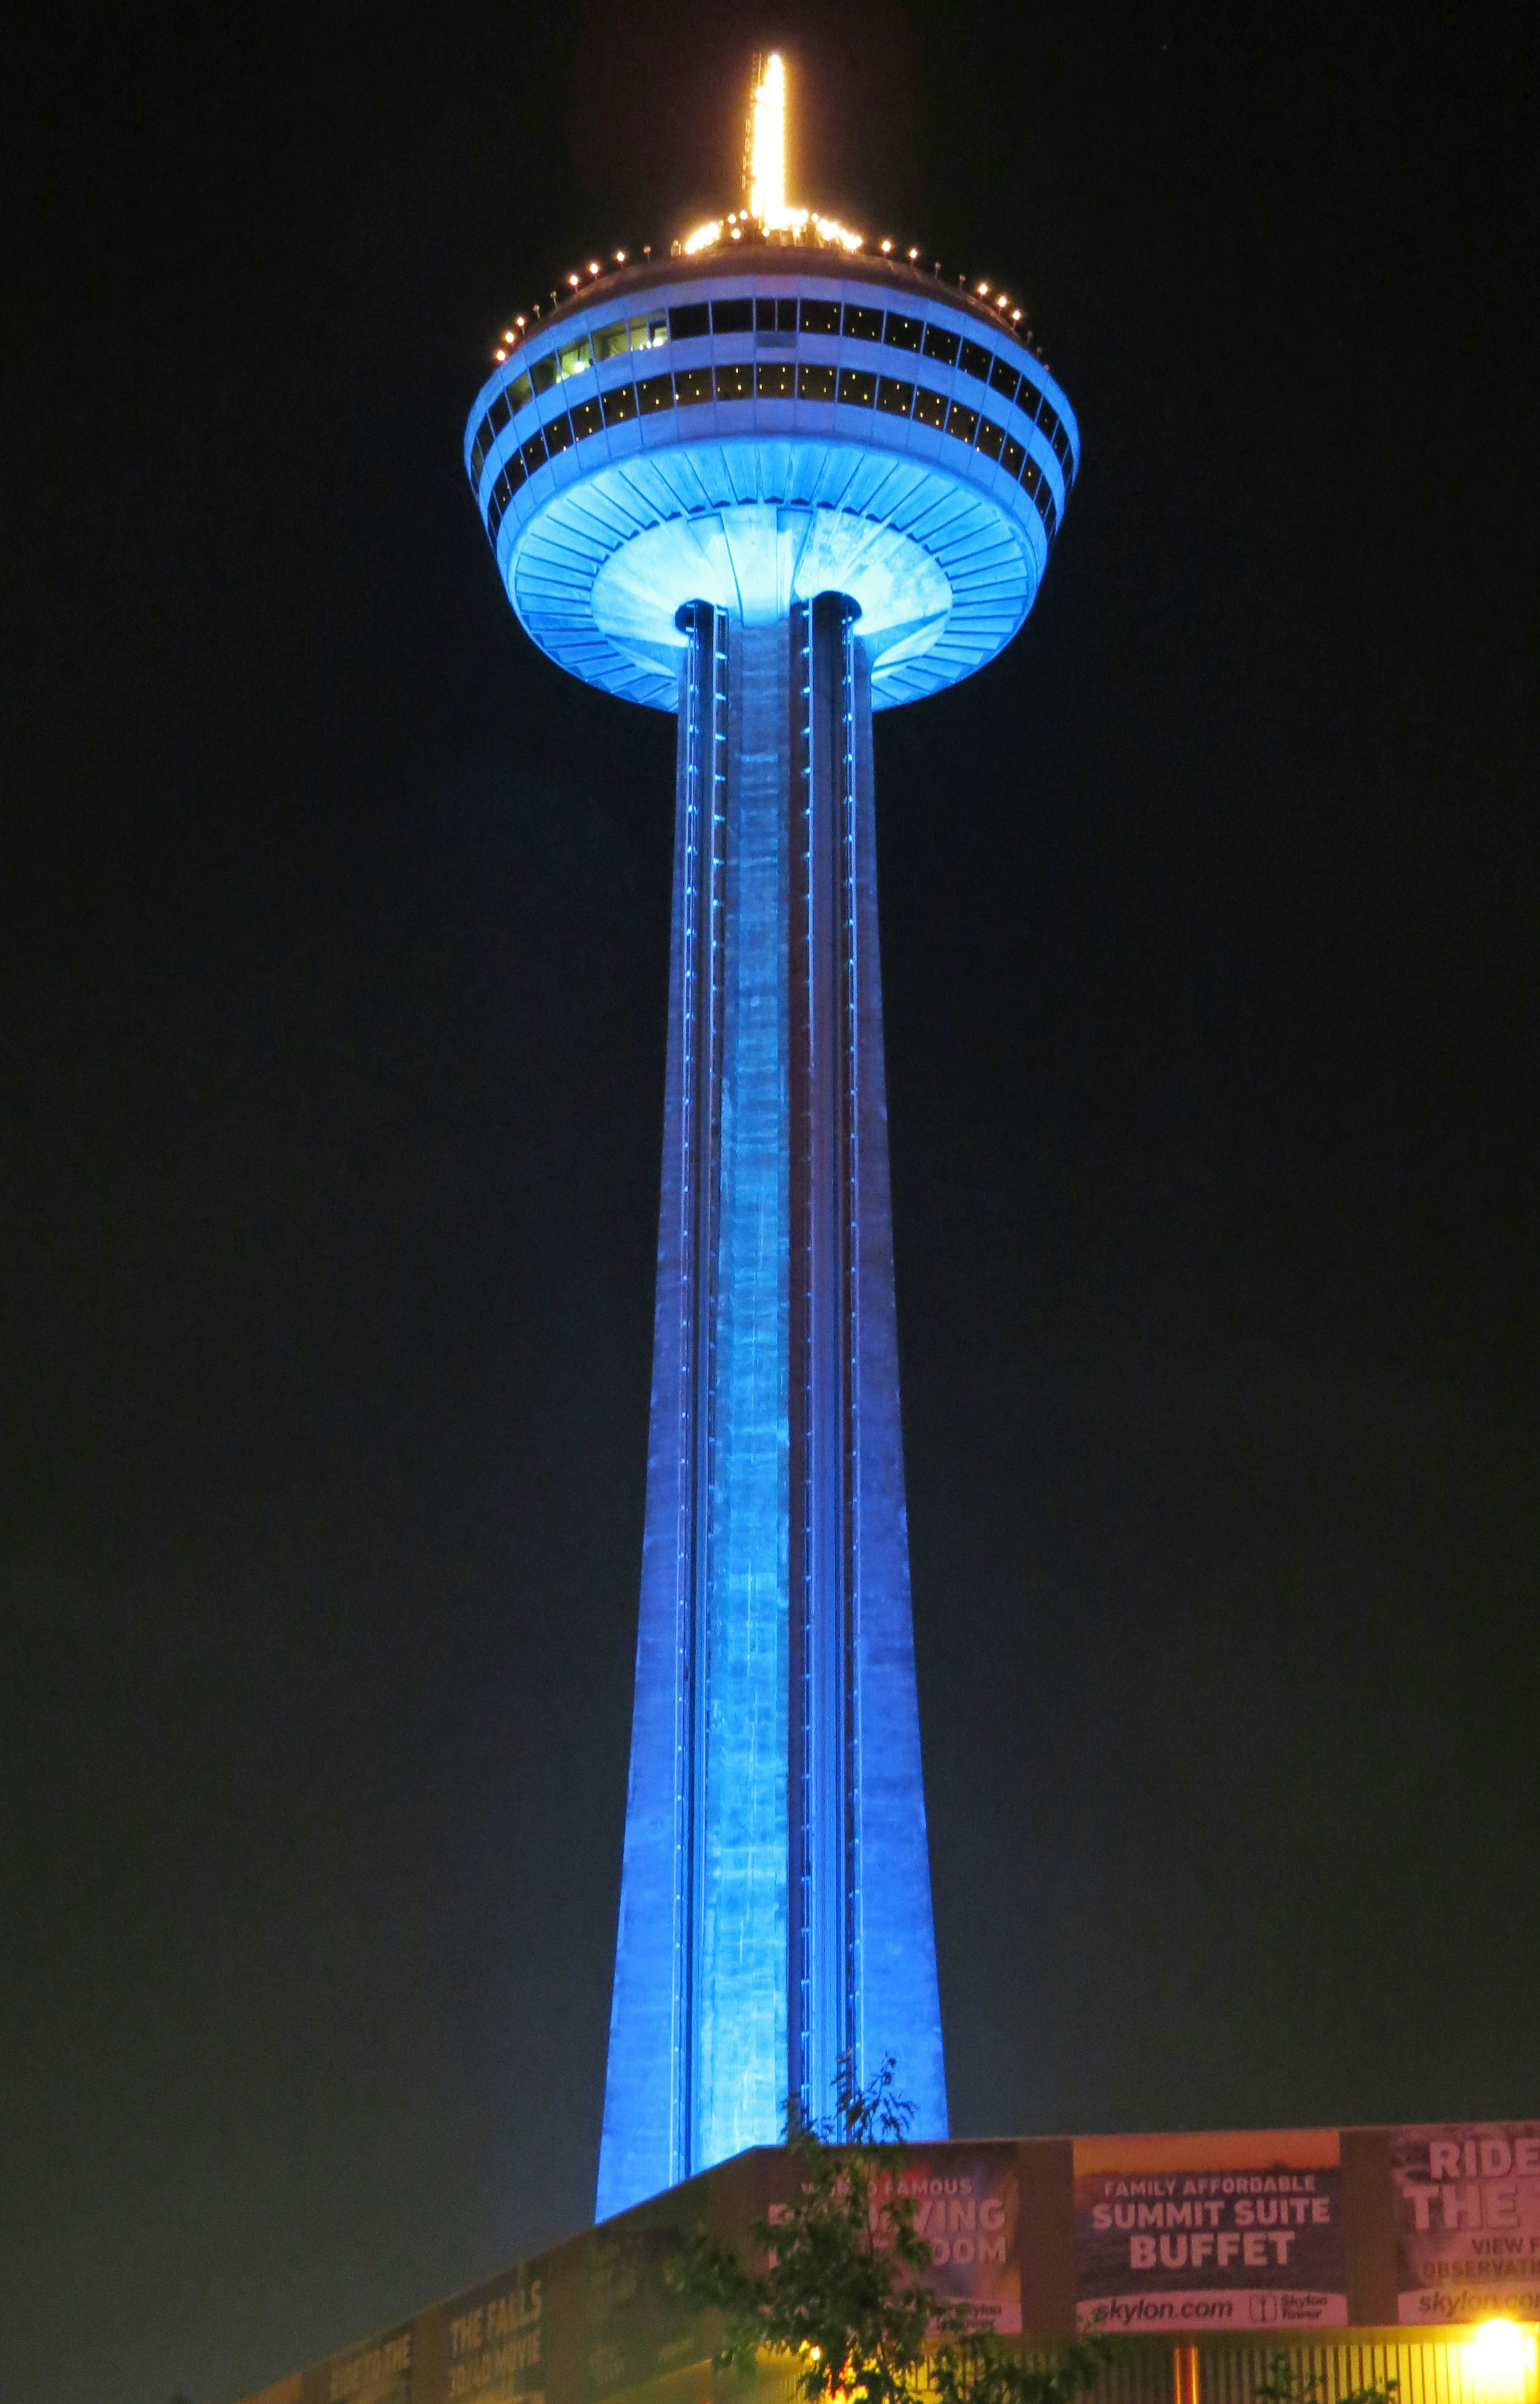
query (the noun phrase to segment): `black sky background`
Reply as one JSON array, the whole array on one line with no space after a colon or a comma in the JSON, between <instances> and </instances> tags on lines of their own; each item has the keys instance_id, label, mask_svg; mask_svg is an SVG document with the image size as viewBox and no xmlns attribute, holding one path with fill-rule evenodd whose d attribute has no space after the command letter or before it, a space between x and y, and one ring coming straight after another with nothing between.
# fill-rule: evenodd
<instances>
[{"instance_id":1,"label":"black sky background","mask_svg":"<svg viewBox=\"0 0 1540 2404\"><path fill-rule=\"evenodd\" d=\"M1012 651L964 688L877 722L887 1038L917 1632L953 2124L959 2133L1532 2113L1539 2107L1537 997L1533 9L625 10L49 9L9 34L0 855L0 2392L68 2403L235 2397L582 2223L593 2197L619 1872L646 1440L671 840L672 723L570 684L520 636L463 484L459 437L497 325L598 247L658 245L734 192L749 51L789 48L802 190L871 231L1023 289L1082 423L1085 468L1037 609Z\"/></svg>"}]
</instances>

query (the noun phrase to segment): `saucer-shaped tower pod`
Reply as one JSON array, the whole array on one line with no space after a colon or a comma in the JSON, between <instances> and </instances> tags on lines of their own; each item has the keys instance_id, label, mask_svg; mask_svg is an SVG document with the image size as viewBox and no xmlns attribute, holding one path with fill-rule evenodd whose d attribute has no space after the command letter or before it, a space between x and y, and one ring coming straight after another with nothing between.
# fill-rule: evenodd
<instances>
[{"instance_id":1,"label":"saucer-shaped tower pod","mask_svg":"<svg viewBox=\"0 0 1540 2404\"><path fill-rule=\"evenodd\" d=\"M1001 651L1031 609L1075 471L1079 439L1065 396L1000 314L901 262L793 242L723 239L698 257L627 267L582 288L512 348L475 402L465 461L509 599L530 638L576 678L679 716L670 998L650 1455L627 1819L598 2196L601 2217L783 2129L786 2111L826 2116L842 2055L862 2079L890 2052L922 2138L945 2135L946 2111L913 1653L894 1303L875 868L872 713L953 684Z\"/></svg>"}]
</instances>

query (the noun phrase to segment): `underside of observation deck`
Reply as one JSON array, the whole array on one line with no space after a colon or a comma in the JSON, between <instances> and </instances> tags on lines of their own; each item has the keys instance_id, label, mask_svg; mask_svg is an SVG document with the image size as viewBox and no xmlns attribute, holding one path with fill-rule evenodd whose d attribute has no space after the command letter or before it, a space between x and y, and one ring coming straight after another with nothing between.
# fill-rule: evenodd
<instances>
[{"instance_id":1,"label":"underside of observation deck","mask_svg":"<svg viewBox=\"0 0 1540 2404\"><path fill-rule=\"evenodd\" d=\"M568 671L625 697L670 709L677 706L680 607L701 597L749 622L767 622L822 590L843 590L860 606L875 708L921 697L977 670L1010 641L1034 603L1076 469L1079 439L1067 403L1043 365L998 323L986 324L943 287L803 254L766 251L741 262L675 263L665 274L620 278L542 326L499 367L467 428L467 465L510 598L530 638Z\"/></svg>"}]
</instances>

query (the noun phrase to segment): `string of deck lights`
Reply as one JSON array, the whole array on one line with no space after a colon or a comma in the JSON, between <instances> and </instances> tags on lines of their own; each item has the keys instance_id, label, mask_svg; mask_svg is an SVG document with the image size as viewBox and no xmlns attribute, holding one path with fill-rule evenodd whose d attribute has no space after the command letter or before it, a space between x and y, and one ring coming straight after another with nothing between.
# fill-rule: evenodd
<instances>
[{"instance_id":1,"label":"string of deck lights","mask_svg":"<svg viewBox=\"0 0 1540 2404\"><path fill-rule=\"evenodd\" d=\"M772 52L752 94L746 147L747 205L721 219L709 219L670 247L671 256L695 259L735 245L833 249L850 257L865 249L865 237L812 210L788 204L785 198L786 76L780 55ZM1024 310L985 279L971 287L960 273L956 283L1007 320L1035 356L1037 347L1023 326ZM543 314L538 303L505 328L492 356L499 365L526 339L531 320L539 321ZM609 259L587 261L587 282L598 282L631 263L627 252L617 249ZM585 287L583 273L572 270L566 277L568 298ZM920 273L918 246L910 246L905 254L908 264ZM880 256L891 259L894 243L886 237L877 245ZM555 288L549 294L553 307L559 306L563 296ZM939 259L931 271L939 281L944 273ZM640 255L651 260L651 245Z\"/></svg>"}]
</instances>

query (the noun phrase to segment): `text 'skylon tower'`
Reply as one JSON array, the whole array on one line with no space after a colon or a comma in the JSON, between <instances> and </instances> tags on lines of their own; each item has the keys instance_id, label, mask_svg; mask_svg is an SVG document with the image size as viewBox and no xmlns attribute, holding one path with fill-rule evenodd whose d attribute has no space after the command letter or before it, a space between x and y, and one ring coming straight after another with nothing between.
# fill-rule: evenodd
<instances>
[{"instance_id":1,"label":"text 'skylon tower'","mask_svg":"<svg viewBox=\"0 0 1540 2404\"><path fill-rule=\"evenodd\" d=\"M650 1457L628 1804L597 2206L602 2217L782 2130L786 2106L821 2117L844 2052L864 2076L890 2051L923 2138L945 2135L946 2109L914 1668L897 1365L875 869L872 714L965 678L1010 641L1033 604L1078 457L1071 409L999 300L966 294L783 200L780 62L773 59L754 98L753 178L747 210L693 236L669 262L595 270L554 313L512 333L467 427L466 463L511 602L530 638L579 678L679 716L673 924Z\"/></svg>"}]
</instances>

